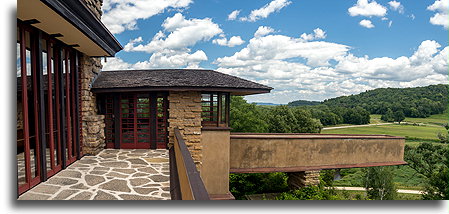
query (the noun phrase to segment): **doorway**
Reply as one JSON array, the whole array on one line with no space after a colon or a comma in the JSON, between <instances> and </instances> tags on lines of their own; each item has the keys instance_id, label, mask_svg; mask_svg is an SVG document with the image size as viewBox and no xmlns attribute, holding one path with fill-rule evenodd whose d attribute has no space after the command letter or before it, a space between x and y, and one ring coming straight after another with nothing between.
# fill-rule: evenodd
<instances>
[{"instance_id":1,"label":"doorway","mask_svg":"<svg viewBox=\"0 0 449 214\"><path fill-rule=\"evenodd\" d=\"M167 97L165 93L147 93L119 93L107 95L104 101L105 105L105 119L106 125L105 129L106 141L106 148L135 149L166 149L168 140L167 131Z\"/></svg>"}]
</instances>

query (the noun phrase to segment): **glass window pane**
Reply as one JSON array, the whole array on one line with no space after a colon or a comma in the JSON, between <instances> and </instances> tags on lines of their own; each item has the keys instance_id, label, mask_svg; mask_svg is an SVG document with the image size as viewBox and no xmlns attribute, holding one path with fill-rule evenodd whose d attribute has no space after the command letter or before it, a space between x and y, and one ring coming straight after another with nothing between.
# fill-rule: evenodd
<instances>
[{"instance_id":1,"label":"glass window pane","mask_svg":"<svg viewBox=\"0 0 449 214\"><path fill-rule=\"evenodd\" d=\"M16 155L17 161L17 165L18 185L20 186L26 183L25 170L25 162L24 147L24 143L25 139L24 138L23 107L22 96L21 71L20 48L20 44L18 41L17 46L17 88L17 116L16 114L17 122L17 157Z\"/></svg>"}]
</instances>

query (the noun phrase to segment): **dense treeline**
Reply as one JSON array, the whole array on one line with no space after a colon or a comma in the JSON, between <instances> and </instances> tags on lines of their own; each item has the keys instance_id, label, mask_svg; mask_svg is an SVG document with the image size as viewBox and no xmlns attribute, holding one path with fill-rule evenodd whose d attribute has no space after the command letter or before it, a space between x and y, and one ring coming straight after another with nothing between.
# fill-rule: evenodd
<instances>
[{"instance_id":1,"label":"dense treeline","mask_svg":"<svg viewBox=\"0 0 449 214\"><path fill-rule=\"evenodd\" d=\"M414 88L382 88L369 91L356 95L338 97L321 102L300 100L289 103L287 106L262 106L247 103L242 97L232 97L231 102L231 126L235 131L246 132L261 132L284 133L306 132L313 133L319 132L323 126L343 124L352 124L356 125L367 124L370 122L370 114L382 114L382 121L391 122L400 122L407 117L427 117L434 114L438 114L442 113L446 110L448 101L448 85L440 84Z\"/></svg>"},{"instance_id":2,"label":"dense treeline","mask_svg":"<svg viewBox=\"0 0 449 214\"><path fill-rule=\"evenodd\" d=\"M326 100L322 103L329 106L337 106L351 108L360 107L366 110L372 114L379 114L384 115L391 111L392 113L401 112L407 117L427 117L434 114L438 114L442 113L446 110L448 102L448 85L439 84L441 85L432 85L424 87L408 88L381 88L368 91L355 95L343 96Z\"/></svg>"},{"instance_id":3,"label":"dense treeline","mask_svg":"<svg viewBox=\"0 0 449 214\"><path fill-rule=\"evenodd\" d=\"M351 108L341 107L331 107L324 105L289 107L284 105L278 106L259 106L255 104L249 104L242 97L234 96L231 99L231 117L230 124L234 132L279 133L319 133L323 126L333 125L345 123L346 124L367 124L370 120L369 112L360 107Z\"/></svg>"},{"instance_id":4,"label":"dense treeline","mask_svg":"<svg viewBox=\"0 0 449 214\"><path fill-rule=\"evenodd\" d=\"M356 107L352 108L335 106L321 105L310 107L300 107L310 111L313 118L319 119L322 125L325 126L341 124L352 124L356 125L367 124L370 122L370 113L364 109L360 107Z\"/></svg>"},{"instance_id":5,"label":"dense treeline","mask_svg":"<svg viewBox=\"0 0 449 214\"><path fill-rule=\"evenodd\" d=\"M286 106L263 107L247 103L242 97L234 96L231 99L231 116L230 125L233 129L233 132L256 132L261 133L265 132L270 133L318 133L322 130L322 125L319 120L313 118L309 110L298 108L290 108Z\"/></svg>"},{"instance_id":6,"label":"dense treeline","mask_svg":"<svg viewBox=\"0 0 449 214\"><path fill-rule=\"evenodd\" d=\"M293 101L288 103L287 106L291 107L302 106L312 106L322 104L322 102L318 101L314 101L300 100L296 100L298 101Z\"/></svg>"}]
</instances>

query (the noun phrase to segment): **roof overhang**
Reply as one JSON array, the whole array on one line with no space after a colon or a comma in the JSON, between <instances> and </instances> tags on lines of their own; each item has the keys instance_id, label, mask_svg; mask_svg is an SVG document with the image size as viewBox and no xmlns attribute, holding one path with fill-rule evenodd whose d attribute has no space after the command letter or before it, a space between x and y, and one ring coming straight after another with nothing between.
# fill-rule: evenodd
<instances>
[{"instance_id":1,"label":"roof overhang","mask_svg":"<svg viewBox=\"0 0 449 214\"><path fill-rule=\"evenodd\" d=\"M23 21L36 19L40 22L32 25L48 34L62 34L57 39L69 45L73 45L75 49L89 56L113 56L122 49L121 45L97 17L86 6L81 0L17 0L17 18Z\"/></svg>"},{"instance_id":2,"label":"roof overhang","mask_svg":"<svg viewBox=\"0 0 449 214\"><path fill-rule=\"evenodd\" d=\"M236 95L241 96L259 94L266 93L270 93L271 89L261 89L241 88L237 88L205 87L135 87L131 88L93 88L90 90L94 93L117 93L136 92L140 92L163 91L189 91L212 92L228 92L232 95Z\"/></svg>"}]
</instances>

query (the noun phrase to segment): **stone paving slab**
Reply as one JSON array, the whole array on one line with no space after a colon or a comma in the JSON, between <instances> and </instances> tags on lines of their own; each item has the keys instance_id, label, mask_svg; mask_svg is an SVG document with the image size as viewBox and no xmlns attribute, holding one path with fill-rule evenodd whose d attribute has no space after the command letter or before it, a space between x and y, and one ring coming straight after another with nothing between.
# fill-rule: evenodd
<instances>
[{"instance_id":1,"label":"stone paving slab","mask_svg":"<svg viewBox=\"0 0 449 214\"><path fill-rule=\"evenodd\" d=\"M170 200L169 185L169 163L167 150L151 150L137 149L133 150L115 149L106 149L95 156L85 156L57 174L21 195L17 200Z\"/></svg>"}]
</instances>

